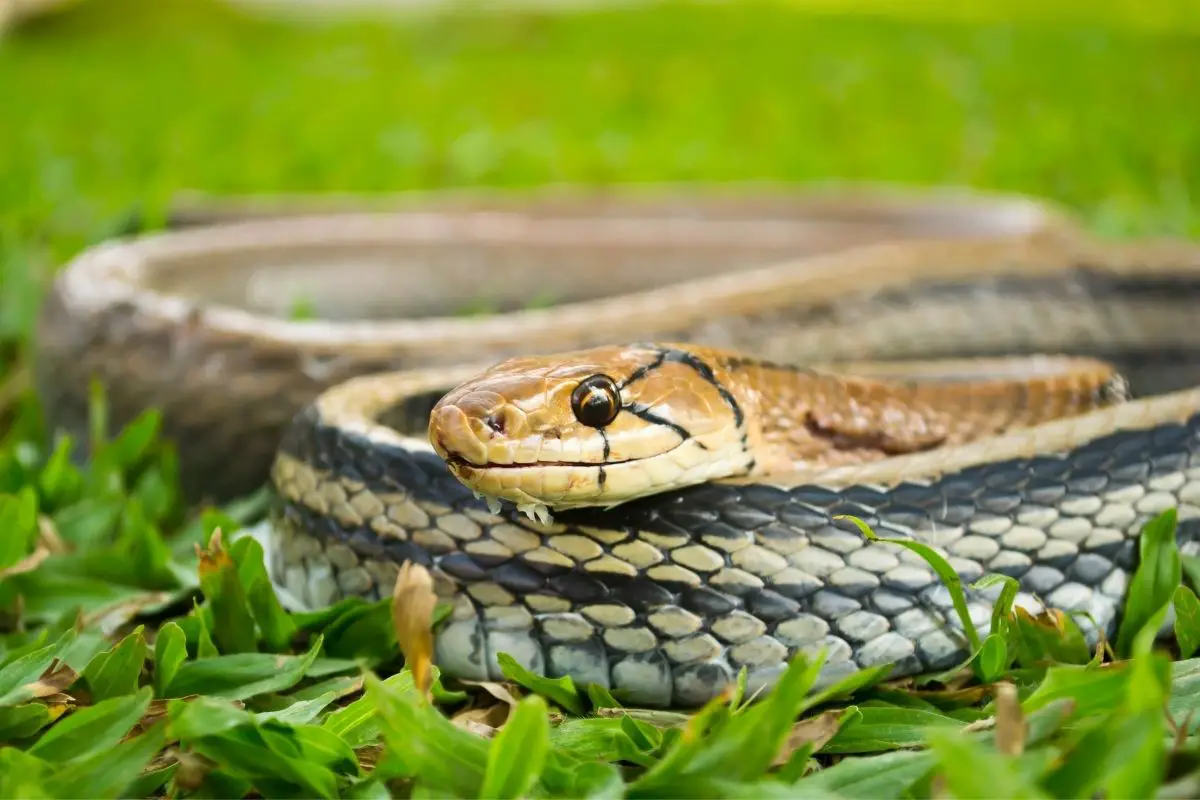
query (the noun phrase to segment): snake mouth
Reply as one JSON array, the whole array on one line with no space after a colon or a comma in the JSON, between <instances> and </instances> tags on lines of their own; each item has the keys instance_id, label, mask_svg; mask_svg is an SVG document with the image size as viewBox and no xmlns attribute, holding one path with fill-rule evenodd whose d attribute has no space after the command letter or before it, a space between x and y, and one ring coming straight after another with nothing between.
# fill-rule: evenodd
<instances>
[{"instance_id":1,"label":"snake mouth","mask_svg":"<svg viewBox=\"0 0 1200 800\"><path fill-rule=\"evenodd\" d=\"M640 459L628 459L615 461L593 462L547 461L516 463L509 463L487 462L481 464L469 461L457 455L448 454L443 458L453 471L469 471L514 470L537 468L596 468L617 466L632 463Z\"/></svg>"},{"instance_id":2,"label":"snake mouth","mask_svg":"<svg viewBox=\"0 0 1200 800\"><path fill-rule=\"evenodd\" d=\"M561 469L581 469L614 468L668 455L684 445L685 441L678 442L666 450L649 456L593 462L553 461L518 462L503 463L490 461L482 463L474 462L446 448L443 442L439 441L441 457L454 474L468 475L493 471L514 471L538 468Z\"/></svg>"}]
</instances>

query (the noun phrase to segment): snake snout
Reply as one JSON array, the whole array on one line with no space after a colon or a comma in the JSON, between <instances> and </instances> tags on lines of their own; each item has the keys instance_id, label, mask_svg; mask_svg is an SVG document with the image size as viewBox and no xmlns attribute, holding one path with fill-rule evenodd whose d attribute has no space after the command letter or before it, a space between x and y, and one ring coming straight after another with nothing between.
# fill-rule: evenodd
<instances>
[{"instance_id":1,"label":"snake snout","mask_svg":"<svg viewBox=\"0 0 1200 800\"><path fill-rule=\"evenodd\" d=\"M429 433L429 440L439 456L446 460L459 460L478 465L485 465L488 460L488 449L485 442L478 437L471 424L471 415L458 405L443 405L434 409L430 416Z\"/></svg>"}]
</instances>

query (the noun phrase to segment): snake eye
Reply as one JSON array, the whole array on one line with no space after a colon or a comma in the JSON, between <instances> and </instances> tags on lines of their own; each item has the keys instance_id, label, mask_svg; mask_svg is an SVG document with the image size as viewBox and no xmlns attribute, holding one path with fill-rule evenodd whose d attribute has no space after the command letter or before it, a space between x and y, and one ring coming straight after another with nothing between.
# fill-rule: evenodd
<instances>
[{"instance_id":1,"label":"snake eye","mask_svg":"<svg viewBox=\"0 0 1200 800\"><path fill-rule=\"evenodd\" d=\"M617 387L613 380L607 376L600 374L589 377L580 382L573 392L571 398L572 409L579 422L592 428L603 428L615 419L620 409L620 399Z\"/></svg>"}]
</instances>

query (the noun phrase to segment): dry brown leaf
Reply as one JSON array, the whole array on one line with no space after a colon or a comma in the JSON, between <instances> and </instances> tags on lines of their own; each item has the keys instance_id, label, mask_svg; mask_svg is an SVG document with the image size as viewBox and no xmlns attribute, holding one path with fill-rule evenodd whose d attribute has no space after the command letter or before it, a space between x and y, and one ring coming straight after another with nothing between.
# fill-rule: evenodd
<instances>
[{"instance_id":1,"label":"dry brown leaf","mask_svg":"<svg viewBox=\"0 0 1200 800\"><path fill-rule=\"evenodd\" d=\"M45 515L38 515L38 543L49 550L51 554L61 554L69 552L73 549L69 544L62 539L52 518Z\"/></svg>"},{"instance_id":2,"label":"dry brown leaf","mask_svg":"<svg viewBox=\"0 0 1200 800\"><path fill-rule=\"evenodd\" d=\"M996 722L995 717L989 717L979 719L967 724L960 729L962 733L972 733L990 730L994 729Z\"/></svg>"},{"instance_id":3,"label":"dry brown leaf","mask_svg":"<svg viewBox=\"0 0 1200 800\"><path fill-rule=\"evenodd\" d=\"M47 708L52 722L60 718L61 716L75 708L76 704L75 700L72 696L62 693L56 693L43 698L43 705Z\"/></svg>"},{"instance_id":4,"label":"dry brown leaf","mask_svg":"<svg viewBox=\"0 0 1200 800\"><path fill-rule=\"evenodd\" d=\"M375 769L384 751L383 746L378 744L369 744L354 750L360 765L365 771L369 772Z\"/></svg>"},{"instance_id":5,"label":"dry brown leaf","mask_svg":"<svg viewBox=\"0 0 1200 800\"><path fill-rule=\"evenodd\" d=\"M503 702L512 707L517 706L518 702L512 691L518 688L515 684L509 684L491 681L479 681L463 679L458 682L466 686L474 686L482 689L494 698ZM514 689L509 689L510 685Z\"/></svg>"},{"instance_id":6,"label":"dry brown leaf","mask_svg":"<svg viewBox=\"0 0 1200 800\"><path fill-rule=\"evenodd\" d=\"M451 718L452 723L464 727L471 725L481 725L496 730L502 727L507 721L511 713L510 707L501 703L496 703L485 706L471 708L455 713Z\"/></svg>"},{"instance_id":7,"label":"dry brown leaf","mask_svg":"<svg viewBox=\"0 0 1200 800\"><path fill-rule=\"evenodd\" d=\"M155 591L121 599L111 604L96 608L81 618L81 625L98 628L106 635L112 635L128 624L146 608L160 605L173 597L170 592Z\"/></svg>"},{"instance_id":8,"label":"dry brown leaf","mask_svg":"<svg viewBox=\"0 0 1200 800\"><path fill-rule=\"evenodd\" d=\"M473 699L473 705L458 712L451 717L452 721L461 727L469 725L485 726L494 730L501 728L507 722L512 710L519 702L505 683L490 681L460 680L463 685L480 688L491 698L500 702L486 702L486 704L478 704L482 697L475 695Z\"/></svg>"},{"instance_id":9,"label":"dry brown leaf","mask_svg":"<svg viewBox=\"0 0 1200 800\"><path fill-rule=\"evenodd\" d=\"M202 755L193 751L177 749L172 749L171 753L177 761L179 765L172 779L176 787L186 792L193 791L201 787L207 775L217 764Z\"/></svg>"},{"instance_id":10,"label":"dry brown leaf","mask_svg":"<svg viewBox=\"0 0 1200 800\"><path fill-rule=\"evenodd\" d=\"M166 749L159 751L143 769L143 774L150 773L170 766L179 760L179 752L178 748L168 747Z\"/></svg>"},{"instance_id":11,"label":"dry brown leaf","mask_svg":"<svg viewBox=\"0 0 1200 800\"><path fill-rule=\"evenodd\" d=\"M1173 752L1177 752L1186 746L1191 728L1191 723L1195 712L1194 708L1189 710L1182 724L1177 724L1168 712L1167 716L1169 724L1174 728Z\"/></svg>"},{"instance_id":12,"label":"dry brown leaf","mask_svg":"<svg viewBox=\"0 0 1200 800\"><path fill-rule=\"evenodd\" d=\"M985 685L979 685L960 688L925 691L915 691L909 692L913 697L929 701L935 704L942 703L954 705L972 705L983 699L989 693L989 687Z\"/></svg>"},{"instance_id":13,"label":"dry brown leaf","mask_svg":"<svg viewBox=\"0 0 1200 800\"><path fill-rule=\"evenodd\" d=\"M1099 659L1102 663L1106 661L1110 663L1117 660L1116 654L1111 645L1104 630L1099 630L1099 636L1096 647L1092 654L1102 654Z\"/></svg>"},{"instance_id":14,"label":"dry brown leaf","mask_svg":"<svg viewBox=\"0 0 1200 800\"><path fill-rule=\"evenodd\" d=\"M813 753L825 745L839 730L843 710L827 710L814 717L808 718L794 724L771 765L775 767L781 766L787 762L795 752L807 744L813 743Z\"/></svg>"},{"instance_id":15,"label":"dry brown leaf","mask_svg":"<svg viewBox=\"0 0 1200 800\"><path fill-rule=\"evenodd\" d=\"M994 685L995 704L996 710L995 742L998 751L1005 756L1019 756L1023 752L1027 731L1027 725L1021 709L1015 686L1007 682L1001 682Z\"/></svg>"},{"instance_id":16,"label":"dry brown leaf","mask_svg":"<svg viewBox=\"0 0 1200 800\"><path fill-rule=\"evenodd\" d=\"M178 697L152 699L147 709L128 736L133 736L148 730L168 715L168 704L178 702L191 703L202 696L197 694ZM224 700L237 709L245 709L245 702L238 700Z\"/></svg>"},{"instance_id":17,"label":"dry brown leaf","mask_svg":"<svg viewBox=\"0 0 1200 800\"><path fill-rule=\"evenodd\" d=\"M45 559L51 555L50 550L39 544L34 551L17 562L6 568L0 570L0 580L16 575L30 572L36 569Z\"/></svg>"},{"instance_id":18,"label":"dry brown leaf","mask_svg":"<svg viewBox=\"0 0 1200 800\"><path fill-rule=\"evenodd\" d=\"M428 698L432 681L432 669L434 645L432 627L433 613L437 604L437 597L433 589L432 576L425 567L407 561L400 567L393 593L392 616L398 644L413 677L414 687Z\"/></svg>"},{"instance_id":19,"label":"dry brown leaf","mask_svg":"<svg viewBox=\"0 0 1200 800\"><path fill-rule=\"evenodd\" d=\"M1051 628L1058 634L1065 634L1067 631L1067 624L1070 619L1069 615L1061 609L1055 608L1045 608L1037 617L1038 621Z\"/></svg>"},{"instance_id":20,"label":"dry brown leaf","mask_svg":"<svg viewBox=\"0 0 1200 800\"><path fill-rule=\"evenodd\" d=\"M143 730L151 728L157 722L166 717L168 710L168 704L169 700L165 698L157 698L152 699L146 711L142 716L138 724ZM189 702L197 697L197 695L191 695L178 698L170 698L171 701L178 700L184 702Z\"/></svg>"},{"instance_id":21,"label":"dry brown leaf","mask_svg":"<svg viewBox=\"0 0 1200 800\"><path fill-rule=\"evenodd\" d=\"M470 720L459 720L457 719L452 721L456 726L465 731L474 734L483 738L493 738L499 729L483 723Z\"/></svg>"},{"instance_id":22,"label":"dry brown leaf","mask_svg":"<svg viewBox=\"0 0 1200 800\"><path fill-rule=\"evenodd\" d=\"M79 675L69 666L64 663L56 661L49 666L37 680L23 687L30 692L30 698L45 698L58 695L66 688L75 682Z\"/></svg>"}]
</instances>

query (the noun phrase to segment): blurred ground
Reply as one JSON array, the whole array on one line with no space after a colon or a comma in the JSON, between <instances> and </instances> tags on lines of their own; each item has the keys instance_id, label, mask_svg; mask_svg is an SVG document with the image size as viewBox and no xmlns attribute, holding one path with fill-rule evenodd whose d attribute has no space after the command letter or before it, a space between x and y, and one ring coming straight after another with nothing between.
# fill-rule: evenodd
<instances>
[{"instance_id":1,"label":"blurred ground","mask_svg":"<svg viewBox=\"0 0 1200 800\"><path fill-rule=\"evenodd\" d=\"M0 189L0 255L11 294L19 260L56 263L86 243L123 228L135 212L152 222L177 192L386 191L426 187L584 182L856 179L955 184L1039 194L1067 204L1103 233L1197 233L1200 178L1200 129L1192 100L1200 67L1195 3L1134 4L1125 0L956 4L925 0L909 5L869 0L835 7L825 0L624 4L568 14L431 12L402 21L328 17L304 22L240 13L234 5L196 0L88 0L14 29L0 46L0 150L6 162Z\"/></svg>"}]
</instances>

